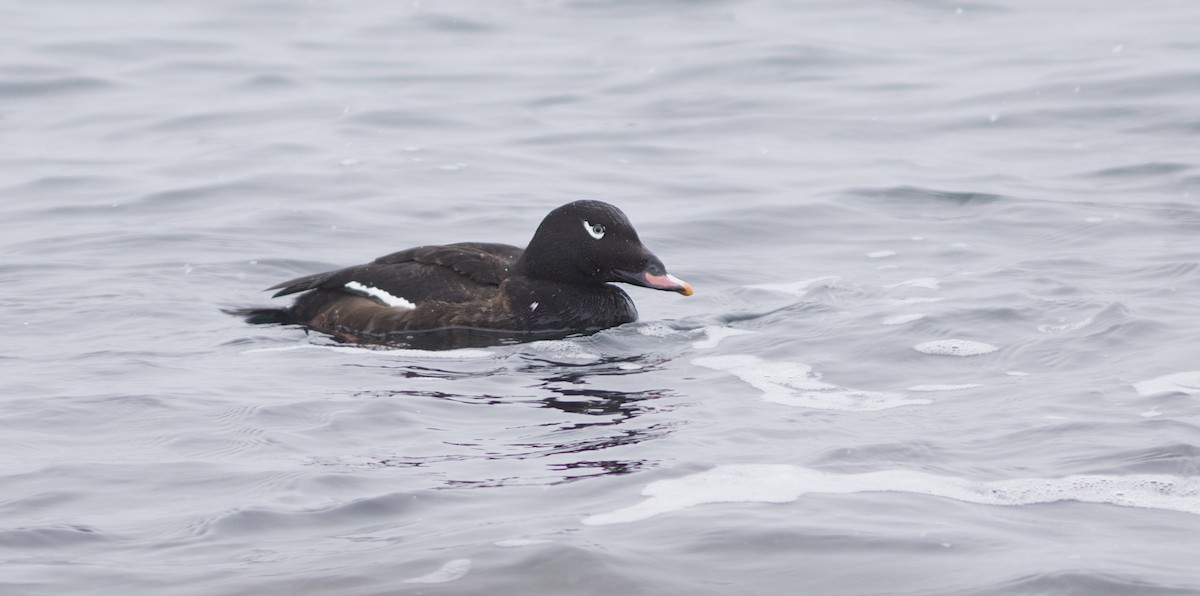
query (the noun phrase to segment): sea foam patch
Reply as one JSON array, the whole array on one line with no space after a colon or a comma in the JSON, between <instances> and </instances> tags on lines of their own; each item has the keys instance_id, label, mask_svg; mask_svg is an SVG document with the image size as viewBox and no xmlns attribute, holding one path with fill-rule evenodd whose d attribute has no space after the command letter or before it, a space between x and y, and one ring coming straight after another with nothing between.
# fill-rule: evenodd
<instances>
[{"instance_id":1,"label":"sea foam patch","mask_svg":"<svg viewBox=\"0 0 1200 596\"><path fill-rule=\"evenodd\" d=\"M896 492L926 495L985 505L1016 506L1068 501L1168 510L1200 515L1200 478L1164 475L1081 475L1056 478L1029 478L983 482L906 470L892 470L854 474L836 474L797 466L777 464L742 464L719 466L707 471L679 478L652 482L641 493L649 498L637 504L610 512L592 515L581 520L586 526L633 522L695 506L714 503L788 503L810 493L841 494L869 492Z\"/></svg>"},{"instance_id":2,"label":"sea foam patch","mask_svg":"<svg viewBox=\"0 0 1200 596\"><path fill-rule=\"evenodd\" d=\"M826 410L857 411L874 411L912 405L925 405L933 402L926 399L910 399L902 394L850 389L820 381L820 375L807 365L788 362L772 362L750 355L729 355L696 358L691 362L699 366L728 372L761 391L764 400L790 406Z\"/></svg>"},{"instance_id":3,"label":"sea foam patch","mask_svg":"<svg viewBox=\"0 0 1200 596\"><path fill-rule=\"evenodd\" d=\"M913 346L916 351L932 355L946 355L964 357L985 354L997 351L997 347L981 342L958 339L947 339L926 342Z\"/></svg>"},{"instance_id":4,"label":"sea foam patch","mask_svg":"<svg viewBox=\"0 0 1200 596\"><path fill-rule=\"evenodd\" d=\"M522 344L527 348L539 352L552 354L553 356L571 359L594 361L601 359L600 355L586 350L576 343L572 341L564 340L539 340Z\"/></svg>"},{"instance_id":5,"label":"sea foam patch","mask_svg":"<svg viewBox=\"0 0 1200 596\"><path fill-rule=\"evenodd\" d=\"M651 337L662 338L679 332L667 325L660 322L651 322L637 328L638 333L645 336Z\"/></svg>"},{"instance_id":6,"label":"sea foam patch","mask_svg":"<svg viewBox=\"0 0 1200 596\"><path fill-rule=\"evenodd\" d=\"M1171 374L1142 382L1134 383L1133 386L1138 393L1143 396L1148 396L1166 393L1182 393L1190 395L1200 395L1200 371L1191 371Z\"/></svg>"}]
</instances>

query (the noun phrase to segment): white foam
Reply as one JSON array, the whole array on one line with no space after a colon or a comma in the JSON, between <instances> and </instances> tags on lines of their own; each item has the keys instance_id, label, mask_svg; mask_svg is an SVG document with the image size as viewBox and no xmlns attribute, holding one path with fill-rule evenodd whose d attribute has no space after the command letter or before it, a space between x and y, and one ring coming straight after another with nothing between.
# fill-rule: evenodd
<instances>
[{"instance_id":1,"label":"white foam","mask_svg":"<svg viewBox=\"0 0 1200 596\"><path fill-rule=\"evenodd\" d=\"M1064 323L1059 325L1039 325L1037 328L1040 332L1049 334L1076 330L1091 325L1094 321L1093 317L1088 317L1082 320L1072 323L1065 323L1065 319L1058 320Z\"/></svg>"},{"instance_id":2,"label":"white foam","mask_svg":"<svg viewBox=\"0 0 1200 596\"><path fill-rule=\"evenodd\" d=\"M557 357L592 361L599 360L601 356L595 353L586 351L576 343L568 340L540 340L522 344L528 348L540 352L547 352L552 354Z\"/></svg>"},{"instance_id":3,"label":"white foam","mask_svg":"<svg viewBox=\"0 0 1200 596\"><path fill-rule=\"evenodd\" d=\"M923 318L927 315L922 313L923 314L909 314L893 316L883 320L881 324L888 326L892 326L906 324Z\"/></svg>"},{"instance_id":4,"label":"white foam","mask_svg":"<svg viewBox=\"0 0 1200 596\"><path fill-rule=\"evenodd\" d=\"M337 345L304 344L277 347L250 349L242 352L243 354L254 353L279 352L308 349L318 349L350 354L366 354L390 356L400 356L418 358L453 359L485 358L495 356L493 352L476 349L460 349L437 351L400 348L376 347L361 347Z\"/></svg>"},{"instance_id":5,"label":"white foam","mask_svg":"<svg viewBox=\"0 0 1200 596\"><path fill-rule=\"evenodd\" d=\"M981 342L957 339L947 339L926 342L913 346L916 351L932 355L948 355L964 357L984 354L998 351L997 347Z\"/></svg>"},{"instance_id":6,"label":"white foam","mask_svg":"<svg viewBox=\"0 0 1200 596\"><path fill-rule=\"evenodd\" d=\"M932 392L953 391L977 388L983 386L979 384L960 384L956 385L950 384L930 384L928 385L918 385L909 387L908 391L925 392Z\"/></svg>"},{"instance_id":7,"label":"white foam","mask_svg":"<svg viewBox=\"0 0 1200 596\"><path fill-rule=\"evenodd\" d=\"M1167 510L1200 515L1200 478L1164 475L1081 475L1056 478L1029 478L983 482L906 470L891 470L854 474L836 474L791 465L771 464L721 465L708 471L679 478L652 482L641 493L649 498L640 503L610 512L592 515L582 520L586 526L633 522L694 506L713 503L788 503L808 493L841 494L869 492L896 492L926 495L985 505L1014 506L1070 501Z\"/></svg>"},{"instance_id":8,"label":"white foam","mask_svg":"<svg viewBox=\"0 0 1200 596\"><path fill-rule=\"evenodd\" d=\"M395 296L384 290L363 284L356 281L352 281L345 284L345 287L355 291L378 299L388 306L402 308L411 310L416 308L416 304L402 297Z\"/></svg>"},{"instance_id":9,"label":"white foam","mask_svg":"<svg viewBox=\"0 0 1200 596\"><path fill-rule=\"evenodd\" d=\"M693 348L698 349L711 349L716 347L724 339L730 337L754 333L753 331L727 327L710 326L702 329L706 339L698 340L692 344Z\"/></svg>"},{"instance_id":10,"label":"white foam","mask_svg":"<svg viewBox=\"0 0 1200 596\"><path fill-rule=\"evenodd\" d=\"M1136 391L1143 396L1148 396L1165 393L1184 393L1190 395L1200 395L1200 371L1189 371L1176 373L1132 384Z\"/></svg>"},{"instance_id":11,"label":"white foam","mask_svg":"<svg viewBox=\"0 0 1200 596\"><path fill-rule=\"evenodd\" d=\"M869 258L877 259L878 258L886 258L891 257L896 255L897 253L893 251L881 250L883 251L876 251L865 254Z\"/></svg>"},{"instance_id":12,"label":"white foam","mask_svg":"<svg viewBox=\"0 0 1200 596\"><path fill-rule=\"evenodd\" d=\"M730 373L763 392L763 400L791 406L825 410L858 411L874 411L912 405L925 405L933 402L925 399L909 399L903 394L848 389L820 381L820 375L804 364L787 362L769 362L752 355L727 355L696 358L692 362L696 365Z\"/></svg>"},{"instance_id":13,"label":"white foam","mask_svg":"<svg viewBox=\"0 0 1200 596\"><path fill-rule=\"evenodd\" d=\"M401 583L410 583L429 584L446 583L460 579L468 573L471 567L471 559L455 559L445 563L442 567L428 574L417 577L406 579Z\"/></svg>"},{"instance_id":14,"label":"white foam","mask_svg":"<svg viewBox=\"0 0 1200 596\"><path fill-rule=\"evenodd\" d=\"M749 286L753 288L801 296L806 294L809 289L816 286L825 287L833 287L841 278L837 276L822 277L785 283L763 284Z\"/></svg>"},{"instance_id":15,"label":"white foam","mask_svg":"<svg viewBox=\"0 0 1200 596\"><path fill-rule=\"evenodd\" d=\"M638 327L637 330L640 334L651 337L661 338L678 332L671 327L659 322L652 322Z\"/></svg>"}]
</instances>

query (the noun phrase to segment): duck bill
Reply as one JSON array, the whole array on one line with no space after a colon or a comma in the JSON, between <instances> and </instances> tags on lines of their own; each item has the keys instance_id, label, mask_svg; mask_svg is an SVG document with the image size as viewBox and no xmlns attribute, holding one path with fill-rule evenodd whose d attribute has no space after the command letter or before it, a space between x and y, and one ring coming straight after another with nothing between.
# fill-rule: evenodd
<instances>
[{"instance_id":1,"label":"duck bill","mask_svg":"<svg viewBox=\"0 0 1200 596\"><path fill-rule=\"evenodd\" d=\"M656 274L650 271L634 272L629 272L617 270L613 272L620 281L652 289L677 292L685 296L693 295L693 289L690 284L667 273Z\"/></svg>"}]
</instances>

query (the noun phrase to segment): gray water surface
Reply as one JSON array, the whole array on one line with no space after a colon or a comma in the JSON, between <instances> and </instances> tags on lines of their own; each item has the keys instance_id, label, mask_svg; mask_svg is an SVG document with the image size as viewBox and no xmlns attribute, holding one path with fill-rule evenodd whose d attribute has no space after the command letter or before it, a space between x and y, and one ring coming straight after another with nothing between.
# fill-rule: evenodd
<instances>
[{"instance_id":1,"label":"gray water surface","mask_svg":"<svg viewBox=\"0 0 1200 596\"><path fill-rule=\"evenodd\" d=\"M1200 4L1193 2L1044 2L504 1L0 2L0 508L0 593L37 594L1188 594L1200 592L1200 325ZM247 325L220 309L272 303L263 288L300 275L358 263L410 246L471 240L524 244L549 209L584 196L618 204L673 273L696 286L695 297L631 288L642 321L586 337L448 352L367 349L288 327Z\"/></svg>"}]
</instances>

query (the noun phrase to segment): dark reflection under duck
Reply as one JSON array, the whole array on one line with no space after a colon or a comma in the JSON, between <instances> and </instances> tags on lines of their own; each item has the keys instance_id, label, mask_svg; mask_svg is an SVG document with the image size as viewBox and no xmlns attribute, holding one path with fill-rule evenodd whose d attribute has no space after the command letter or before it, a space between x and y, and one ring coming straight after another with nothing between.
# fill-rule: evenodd
<instances>
[{"instance_id":1,"label":"dark reflection under duck","mask_svg":"<svg viewBox=\"0 0 1200 596\"><path fill-rule=\"evenodd\" d=\"M464 406L502 407L523 405L559 413L535 418L525 415L494 418L506 421L474 441L463 441L461 429L450 432L454 440L421 455L397 453L371 458L368 468L416 468L447 469L447 463L507 460L546 461L536 466L536 473L492 478L487 468L468 467L484 473L446 477L442 488L477 488L525 484L556 484L591 477L629 473L654 465L653 461L631 457L622 448L667 437L674 427L647 416L671 409L661 402L675 396L670 389L619 390L604 385L604 377L631 375L651 370L664 359L652 356L603 358L586 364L557 363L527 354L512 354L510 365L471 372L424 364L399 366L394 372L401 379L439 379L464 384L473 380L486 380L514 372L533 379L528 400L510 391L502 394L483 391L467 393L448 389L404 388L359 392L356 397L371 399L432 399ZM485 420L489 414L469 418L474 422Z\"/></svg>"}]
</instances>

